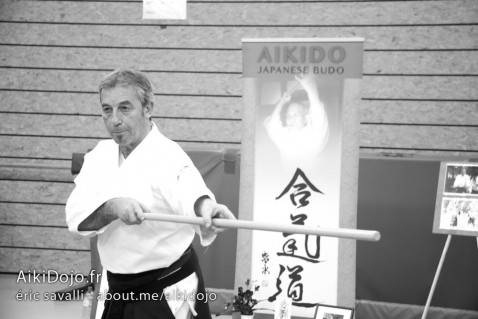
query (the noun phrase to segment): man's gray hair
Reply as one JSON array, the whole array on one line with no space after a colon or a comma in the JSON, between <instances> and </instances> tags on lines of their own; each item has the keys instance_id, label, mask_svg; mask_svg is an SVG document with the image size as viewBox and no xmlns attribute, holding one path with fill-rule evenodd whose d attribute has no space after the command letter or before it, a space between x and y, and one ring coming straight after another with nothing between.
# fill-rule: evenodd
<instances>
[{"instance_id":1,"label":"man's gray hair","mask_svg":"<svg viewBox=\"0 0 478 319\"><path fill-rule=\"evenodd\" d=\"M101 93L103 89L108 89L120 86L129 86L133 88L136 92L139 100L143 107L150 103L154 103L154 94L152 85L150 81L144 73L138 70L134 69L121 68L114 71L108 75L101 81L99 85L99 90L100 98L101 100Z\"/></svg>"}]
</instances>

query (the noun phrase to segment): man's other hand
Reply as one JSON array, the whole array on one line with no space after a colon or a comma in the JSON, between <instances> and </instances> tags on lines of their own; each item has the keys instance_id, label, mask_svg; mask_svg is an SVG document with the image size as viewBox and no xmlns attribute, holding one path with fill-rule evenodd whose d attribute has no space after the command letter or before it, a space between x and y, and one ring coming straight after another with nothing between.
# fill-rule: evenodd
<instances>
[{"instance_id":1,"label":"man's other hand","mask_svg":"<svg viewBox=\"0 0 478 319\"><path fill-rule=\"evenodd\" d=\"M227 206L220 204L216 203L208 197L202 197L198 199L198 200L195 206L197 215L203 218L205 227L211 231L217 233L221 232L225 230L224 228L215 227L212 223L212 218L230 219L234 220L236 219L233 213L229 210Z\"/></svg>"}]
</instances>

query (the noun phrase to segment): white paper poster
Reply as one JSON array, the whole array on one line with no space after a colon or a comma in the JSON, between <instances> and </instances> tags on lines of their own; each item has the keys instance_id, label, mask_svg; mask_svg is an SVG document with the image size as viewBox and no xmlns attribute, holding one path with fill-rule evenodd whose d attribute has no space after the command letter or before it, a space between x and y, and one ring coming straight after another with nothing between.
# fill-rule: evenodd
<instances>
[{"instance_id":1,"label":"white paper poster","mask_svg":"<svg viewBox=\"0 0 478 319\"><path fill-rule=\"evenodd\" d=\"M186 19L187 5L187 0L143 0L143 19L175 19L182 20Z\"/></svg>"}]
</instances>

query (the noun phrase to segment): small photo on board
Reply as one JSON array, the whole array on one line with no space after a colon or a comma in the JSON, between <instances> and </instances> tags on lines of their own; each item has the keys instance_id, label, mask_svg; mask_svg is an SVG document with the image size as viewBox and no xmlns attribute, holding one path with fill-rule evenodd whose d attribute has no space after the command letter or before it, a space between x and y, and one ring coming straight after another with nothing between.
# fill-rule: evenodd
<instances>
[{"instance_id":1,"label":"small photo on board","mask_svg":"<svg viewBox=\"0 0 478 319\"><path fill-rule=\"evenodd\" d=\"M478 164L468 164L450 164L446 165L446 175L444 189L444 194L455 195L455 194L462 195L473 195L478 196Z\"/></svg>"},{"instance_id":2,"label":"small photo on board","mask_svg":"<svg viewBox=\"0 0 478 319\"><path fill-rule=\"evenodd\" d=\"M449 229L465 231L471 231L478 232L478 199L460 198L443 198L441 208L439 229Z\"/></svg>"},{"instance_id":3,"label":"small photo on board","mask_svg":"<svg viewBox=\"0 0 478 319\"><path fill-rule=\"evenodd\" d=\"M354 309L350 308L345 308L327 305L318 305L316 309L316 312L314 318L317 319L352 319L353 317Z\"/></svg>"}]
</instances>

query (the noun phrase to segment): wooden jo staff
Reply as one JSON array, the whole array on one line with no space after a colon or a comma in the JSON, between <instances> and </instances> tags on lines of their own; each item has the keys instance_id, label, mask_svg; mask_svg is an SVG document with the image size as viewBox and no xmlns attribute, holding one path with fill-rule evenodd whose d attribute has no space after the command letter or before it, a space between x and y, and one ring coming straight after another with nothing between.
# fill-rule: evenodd
<instances>
[{"instance_id":1,"label":"wooden jo staff","mask_svg":"<svg viewBox=\"0 0 478 319\"><path fill-rule=\"evenodd\" d=\"M212 220L212 225L222 228L248 229L255 230L270 231L288 233L314 235L318 236L335 237L368 241L379 241L380 237L380 233L377 231L363 230L340 228L328 228L281 224L277 223L245 221L246 220L234 220L214 218ZM204 220L200 217L193 217L177 215L161 214L145 214L145 219L150 220L158 221L182 223L200 225L204 225Z\"/></svg>"}]
</instances>

